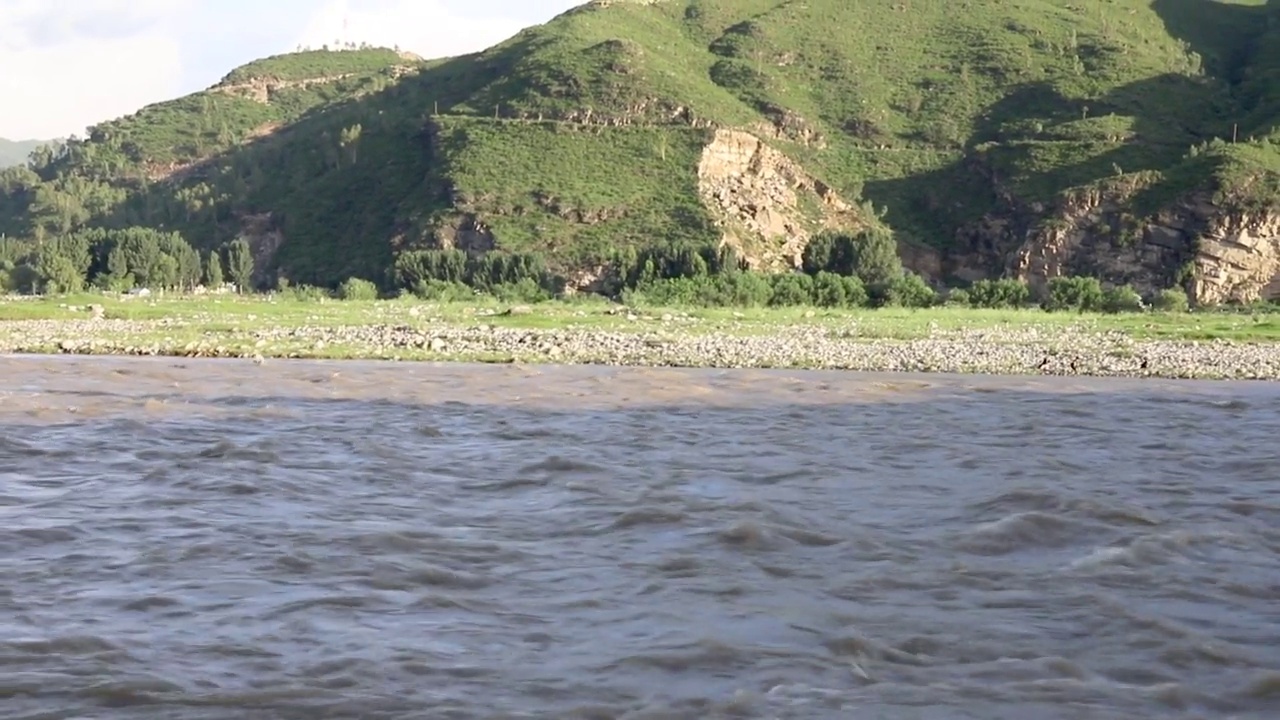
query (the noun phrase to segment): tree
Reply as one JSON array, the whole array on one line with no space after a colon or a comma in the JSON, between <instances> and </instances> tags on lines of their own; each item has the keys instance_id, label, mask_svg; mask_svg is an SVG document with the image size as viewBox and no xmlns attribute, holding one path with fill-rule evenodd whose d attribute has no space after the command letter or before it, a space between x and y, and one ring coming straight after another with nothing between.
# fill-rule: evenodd
<instances>
[{"instance_id":1,"label":"tree","mask_svg":"<svg viewBox=\"0 0 1280 720\"><path fill-rule=\"evenodd\" d=\"M839 233L824 233L814 237L806 247L802 257L802 269L812 276L824 271L849 276L857 276L867 288L886 288L903 276L904 269L897 251L897 243L892 232L885 229L874 228L863 230L854 235Z\"/></svg>"},{"instance_id":2,"label":"tree","mask_svg":"<svg viewBox=\"0 0 1280 720\"><path fill-rule=\"evenodd\" d=\"M879 289L887 288L904 276L904 269L898 253L896 240L890 231L874 229L861 231L852 243L851 274L859 277L868 288Z\"/></svg>"},{"instance_id":3,"label":"tree","mask_svg":"<svg viewBox=\"0 0 1280 720\"><path fill-rule=\"evenodd\" d=\"M1105 294L1097 277L1065 276L1050 279L1047 286L1048 296L1041 306L1048 311L1068 311L1089 312L1101 310L1105 301Z\"/></svg>"},{"instance_id":4,"label":"tree","mask_svg":"<svg viewBox=\"0 0 1280 720\"><path fill-rule=\"evenodd\" d=\"M99 279L99 284L111 287L127 286L129 276L138 285L157 288L194 286L200 279L200 256L177 232L163 233L150 228L132 227L123 230L89 231L99 249L98 254L105 257L107 277Z\"/></svg>"},{"instance_id":5,"label":"tree","mask_svg":"<svg viewBox=\"0 0 1280 720\"><path fill-rule=\"evenodd\" d=\"M837 247L841 239L838 235L828 233L823 233L813 237L803 250L802 259L802 267L805 272L811 275L816 275L823 272L840 273L839 269L834 267L837 254Z\"/></svg>"},{"instance_id":6,"label":"tree","mask_svg":"<svg viewBox=\"0 0 1280 720\"><path fill-rule=\"evenodd\" d=\"M217 250L209 253L205 261L204 270L204 283L206 287L213 288L221 287L225 281L222 265Z\"/></svg>"},{"instance_id":7,"label":"tree","mask_svg":"<svg viewBox=\"0 0 1280 720\"><path fill-rule=\"evenodd\" d=\"M159 244L163 254L173 259L174 265L172 284L184 289L193 287L201 281L201 263L199 253L193 248L176 232L159 236Z\"/></svg>"},{"instance_id":8,"label":"tree","mask_svg":"<svg viewBox=\"0 0 1280 720\"><path fill-rule=\"evenodd\" d=\"M340 147L348 153L350 163L355 164L358 158L358 146L362 131L362 125L358 123L343 129L340 133Z\"/></svg>"},{"instance_id":9,"label":"tree","mask_svg":"<svg viewBox=\"0 0 1280 720\"><path fill-rule=\"evenodd\" d=\"M158 238L155 233L136 229L130 229L106 240L112 247L108 255L108 267L111 275L121 278L131 275L135 283L142 286L150 286L153 282L154 269L161 254Z\"/></svg>"},{"instance_id":10,"label":"tree","mask_svg":"<svg viewBox=\"0 0 1280 720\"><path fill-rule=\"evenodd\" d=\"M70 257L59 252L57 248L51 244L42 246L36 254L34 267L40 291L46 294L77 292L83 289L85 278Z\"/></svg>"},{"instance_id":11,"label":"tree","mask_svg":"<svg viewBox=\"0 0 1280 720\"><path fill-rule=\"evenodd\" d=\"M254 265L251 249L248 242L243 238L237 238L227 246L227 271L232 281L237 287L237 292L244 292L251 284Z\"/></svg>"},{"instance_id":12,"label":"tree","mask_svg":"<svg viewBox=\"0 0 1280 720\"><path fill-rule=\"evenodd\" d=\"M173 256L166 254L161 254L151 269L151 276L148 284L162 289L181 285L179 275L180 268L178 262Z\"/></svg>"}]
</instances>

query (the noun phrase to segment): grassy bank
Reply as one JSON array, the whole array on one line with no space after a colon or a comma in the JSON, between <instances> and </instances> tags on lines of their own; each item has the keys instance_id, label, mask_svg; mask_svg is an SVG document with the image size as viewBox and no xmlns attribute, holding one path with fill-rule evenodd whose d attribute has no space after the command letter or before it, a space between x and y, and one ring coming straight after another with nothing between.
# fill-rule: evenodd
<instances>
[{"instance_id":1,"label":"grassy bank","mask_svg":"<svg viewBox=\"0 0 1280 720\"><path fill-rule=\"evenodd\" d=\"M999 330L1117 334L1136 340L1270 342L1280 340L1280 312L1215 310L1183 313L1148 312L1115 314L1051 313L1038 309L977 309L953 307L860 309L782 308L733 308L625 307L600 299L560 300L520 306L511 314L512 306L487 297L467 302L430 303L408 298L389 300L301 299L285 295L170 295L144 298L94 294L0 298L0 333L13 333L13 321L83 320L91 316L90 306L101 306L103 319L156 322L156 328L215 335L307 327L319 328L380 325L459 326L478 325L546 330L575 329L644 333L665 327L685 334L716 333L736 335L764 335L783 329L843 330L865 340L911 340L960 331Z\"/></svg>"},{"instance_id":2,"label":"grassy bank","mask_svg":"<svg viewBox=\"0 0 1280 720\"><path fill-rule=\"evenodd\" d=\"M996 310L938 307L926 309L706 308L624 307L598 299L564 300L517 306L481 298L465 302L431 303L413 299L377 300L307 299L291 293L276 296L130 297L95 295L0 299L0 353L56 353L193 357L364 359L741 368L813 368L876 371L1280 380L1280 314L1238 312L1089 314L1022 309Z\"/></svg>"}]
</instances>

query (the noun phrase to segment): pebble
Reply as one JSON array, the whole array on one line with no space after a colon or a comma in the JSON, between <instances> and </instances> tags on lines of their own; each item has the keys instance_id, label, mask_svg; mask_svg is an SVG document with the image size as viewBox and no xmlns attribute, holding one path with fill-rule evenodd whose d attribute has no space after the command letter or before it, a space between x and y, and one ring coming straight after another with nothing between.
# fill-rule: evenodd
<instances>
[{"instance_id":1,"label":"pebble","mask_svg":"<svg viewBox=\"0 0 1280 720\"><path fill-rule=\"evenodd\" d=\"M23 320L0 323L0 353L61 353L247 357L261 363L267 357L301 357L323 348L342 347L349 356L384 358L466 359L501 358L518 362L736 368L814 368L877 371L1280 380L1280 344L1136 340L1124 334L1071 329L1017 328L941 331L916 339L879 339L860 335L855 322L839 328L803 324L779 327L767 334L736 335L722 332L690 333L677 322L644 323L633 313L628 313L628 330L618 331L587 327L547 329L430 324L430 328L401 324L284 327L250 332L208 333L199 340L164 338L178 322L166 320L81 319L67 320Z\"/></svg>"}]
</instances>

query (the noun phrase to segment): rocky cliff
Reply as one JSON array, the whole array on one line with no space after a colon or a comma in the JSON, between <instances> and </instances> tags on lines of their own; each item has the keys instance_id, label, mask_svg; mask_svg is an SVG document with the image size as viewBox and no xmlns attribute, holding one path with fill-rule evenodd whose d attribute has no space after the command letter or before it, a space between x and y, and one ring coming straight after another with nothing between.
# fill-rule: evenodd
<instances>
[{"instance_id":1,"label":"rocky cliff","mask_svg":"<svg viewBox=\"0 0 1280 720\"><path fill-rule=\"evenodd\" d=\"M1198 251L1195 257L1195 271L1191 285L1192 296L1201 304L1214 304L1229 301L1247 303L1257 300L1280 300L1280 213L1267 212L1258 214L1225 213L1211 206L1197 208L1202 229L1197 235Z\"/></svg>"},{"instance_id":2,"label":"rocky cliff","mask_svg":"<svg viewBox=\"0 0 1280 720\"><path fill-rule=\"evenodd\" d=\"M1194 304L1210 305L1280 299L1280 214L1267 211L1247 212L1217 205L1208 193L1196 193L1171 204L1144 218L1134 216L1131 192L1098 190L1074 194L1024 232L1020 244L1005 257L1005 273L1040 289L1053 277L1068 275L1098 276L1111 284L1129 284L1147 296L1169 286L1184 286ZM1007 236L1007 226L999 223L990 244L998 246Z\"/></svg>"},{"instance_id":3,"label":"rocky cliff","mask_svg":"<svg viewBox=\"0 0 1280 720\"><path fill-rule=\"evenodd\" d=\"M699 194L723 231L721 242L733 246L754 268L775 270L798 267L804 249L815 232L825 229L852 230L871 219L859 218L858 212L831 188L812 177L796 163L751 133L739 130L717 130L702 152L697 169Z\"/></svg>"}]
</instances>

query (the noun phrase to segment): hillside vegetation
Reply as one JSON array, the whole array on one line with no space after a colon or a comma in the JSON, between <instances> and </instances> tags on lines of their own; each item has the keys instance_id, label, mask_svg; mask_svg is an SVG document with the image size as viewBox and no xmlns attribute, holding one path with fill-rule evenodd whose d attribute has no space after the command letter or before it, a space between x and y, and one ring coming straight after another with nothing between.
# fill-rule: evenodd
<instances>
[{"instance_id":1,"label":"hillside vegetation","mask_svg":"<svg viewBox=\"0 0 1280 720\"><path fill-rule=\"evenodd\" d=\"M232 70L216 87L95 126L89 136L24 168L0 172L0 234L37 239L90 227L174 230L204 252L245 236L254 249L259 279L334 285L353 275L391 284L397 255L436 247L537 254L555 272L572 275L657 244L715 245L728 232L738 240L785 214L799 227L849 231L887 225L905 247L929 248L961 265L1000 256L1013 248L974 238L974 225L994 217L1029 226L1045 219L1068 190L1125 186L1133 218L1148 215L1195 191L1208 193L1226 208L1271 208L1280 196L1280 2L1191 0L990 0L960 4L946 0L619 0L582 6L475 55L422 62L385 49L304 52L272 57ZM781 158L731 191L756 193L739 202L699 177L699 165L725 128L762 138ZM809 190L779 201L776 175Z\"/></svg>"}]
</instances>

